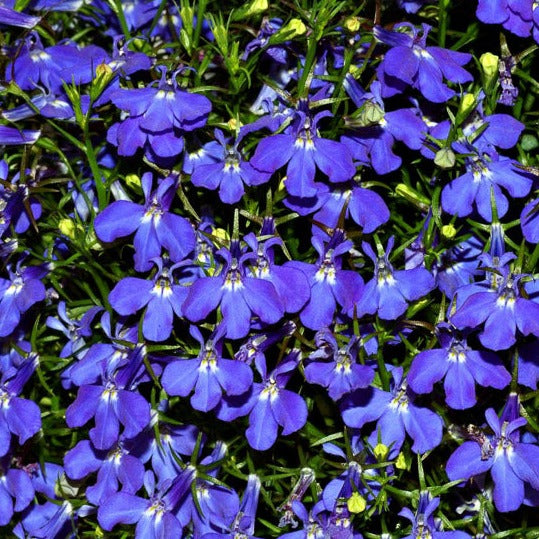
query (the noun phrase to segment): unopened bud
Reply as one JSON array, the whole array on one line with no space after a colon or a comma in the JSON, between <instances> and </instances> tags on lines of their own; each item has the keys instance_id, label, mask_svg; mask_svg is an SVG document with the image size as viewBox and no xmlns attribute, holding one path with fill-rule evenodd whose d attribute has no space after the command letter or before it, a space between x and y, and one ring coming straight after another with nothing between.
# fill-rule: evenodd
<instances>
[{"instance_id":1,"label":"unopened bud","mask_svg":"<svg viewBox=\"0 0 539 539\"><path fill-rule=\"evenodd\" d=\"M270 43L275 44L290 40L298 36L304 35L308 31L305 25L299 18L293 18L270 38Z\"/></svg>"},{"instance_id":2,"label":"unopened bud","mask_svg":"<svg viewBox=\"0 0 539 539\"><path fill-rule=\"evenodd\" d=\"M404 454L401 452L400 452L396 460L395 465L396 468L401 470L405 470L407 468L406 461Z\"/></svg>"},{"instance_id":3,"label":"unopened bud","mask_svg":"<svg viewBox=\"0 0 539 539\"><path fill-rule=\"evenodd\" d=\"M347 18L344 22L344 28L351 33L356 33L360 28L360 19L357 17L352 16Z\"/></svg>"},{"instance_id":4,"label":"unopened bud","mask_svg":"<svg viewBox=\"0 0 539 539\"><path fill-rule=\"evenodd\" d=\"M489 83L498 75L499 57L489 52L483 53L480 58L480 62L485 78L486 82Z\"/></svg>"},{"instance_id":5,"label":"unopened bud","mask_svg":"<svg viewBox=\"0 0 539 539\"><path fill-rule=\"evenodd\" d=\"M351 496L347 501L347 507L350 512L355 514L360 513L364 511L366 507L366 499L357 492L353 492Z\"/></svg>"},{"instance_id":6,"label":"unopened bud","mask_svg":"<svg viewBox=\"0 0 539 539\"><path fill-rule=\"evenodd\" d=\"M453 168L455 164L456 159L455 155L453 151L450 147L444 147L437 151L435 156L434 163L441 168L448 169Z\"/></svg>"},{"instance_id":7,"label":"unopened bud","mask_svg":"<svg viewBox=\"0 0 539 539\"><path fill-rule=\"evenodd\" d=\"M389 452L389 448L385 445L381 443L378 443L373 450L373 452L378 461L384 461L387 457Z\"/></svg>"},{"instance_id":8,"label":"unopened bud","mask_svg":"<svg viewBox=\"0 0 539 539\"><path fill-rule=\"evenodd\" d=\"M456 234L456 229L453 225L449 224L451 225L446 225L442 226L441 231L442 234L445 238L450 239L454 238Z\"/></svg>"}]
</instances>

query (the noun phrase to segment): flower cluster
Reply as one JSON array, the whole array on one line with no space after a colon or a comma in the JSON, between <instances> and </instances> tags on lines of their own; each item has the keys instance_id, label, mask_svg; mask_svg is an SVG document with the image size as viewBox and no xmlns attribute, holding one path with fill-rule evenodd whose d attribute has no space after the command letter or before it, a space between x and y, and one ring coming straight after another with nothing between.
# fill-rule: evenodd
<instances>
[{"instance_id":1,"label":"flower cluster","mask_svg":"<svg viewBox=\"0 0 539 539\"><path fill-rule=\"evenodd\" d=\"M424 0L355 4L347 1L290 4L294 13L261 0L223 4L130 0L126 2L33 0L0 2L3 82L0 88L0 375L0 528L5 536L63 539L78 536L199 539L433 537L537 536L533 515L539 505L539 445L536 394L539 377L539 216L533 101L537 99L531 68L539 35L539 6L530 0L479 0L477 7ZM501 24L521 53L512 56L502 35L500 59L489 51L493 29L481 23ZM462 21L477 18L467 29Z\"/></svg>"}]
</instances>

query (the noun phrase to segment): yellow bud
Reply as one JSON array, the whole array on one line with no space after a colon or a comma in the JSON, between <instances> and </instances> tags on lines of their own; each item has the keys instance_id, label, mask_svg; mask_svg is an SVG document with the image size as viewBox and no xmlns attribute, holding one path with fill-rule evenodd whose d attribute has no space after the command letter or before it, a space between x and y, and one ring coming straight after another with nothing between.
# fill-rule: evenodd
<instances>
[{"instance_id":1,"label":"yellow bud","mask_svg":"<svg viewBox=\"0 0 539 539\"><path fill-rule=\"evenodd\" d=\"M483 53L480 58L480 63L487 81L490 82L498 74L499 57L489 52Z\"/></svg>"},{"instance_id":2,"label":"yellow bud","mask_svg":"<svg viewBox=\"0 0 539 539\"><path fill-rule=\"evenodd\" d=\"M366 507L366 502L365 498L361 496L358 492L354 492L351 496L347 501L347 506L350 513L360 513L364 511Z\"/></svg>"},{"instance_id":3,"label":"yellow bud","mask_svg":"<svg viewBox=\"0 0 539 539\"><path fill-rule=\"evenodd\" d=\"M266 11L268 8L268 0L252 0L250 4L249 4L245 13L245 16L251 16Z\"/></svg>"},{"instance_id":4,"label":"yellow bud","mask_svg":"<svg viewBox=\"0 0 539 539\"><path fill-rule=\"evenodd\" d=\"M213 235L218 238L223 239L228 241L230 238L229 234L228 233L225 229L221 228L217 228L213 230Z\"/></svg>"},{"instance_id":5,"label":"yellow bud","mask_svg":"<svg viewBox=\"0 0 539 539\"><path fill-rule=\"evenodd\" d=\"M407 467L405 457L403 453L401 452L400 452L395 463L396 468L401 470L405 470Z\"/></svg>"},{"instance_id":6,"label":"yellow bud","mask_svg":"<svg viewBox=\"0 0 539 539\"><path fill-rule=\"evenodd\" d=\"M449 224L451 225L446 225L442 226L441 232L444 237L450 239L454 238L456 234L456 229L453 225Z\"/></svg>"},{"instance_id":7,"label":"yellow bud","mask_svg":"<svg viewBox=\"0 0 539 539\"><path fill-rule=\"evenodd\" d=\"M459 108L459 113L465 118L471 111L474 108L476 100L474 95L470 93L465 93L460 103Z\"/></svg>"},{"instance_id":8,"label":"yellow bud","mask_svg":"<svg viewBox=\"0 0 539 539\"><path fill-rule=\"evenodd\" d=\"M73 240L76 238L77 233L82 233L82 227L78 225L72 220L68 218L65 218L60 220L58 227L61 233L66 236Z\"/></svg>"},{"instance_id":9,"label":"yellow bud","mask_svg":"<svg viewBox=\"0 0 539 539\"><path fill-rule=\"evenodd\" d=\"M231 130L236 130L242 126L243 124L235 118L231 118L227 123L227 124Z\"/></svg>"},{"instance_id":10,"label":"yellow bud","mask_svg":"<svg viewBox=\"0 0 539 539\"><path fill-rule=\"evenodd\" d=\"M359 66L352 64L349 69L349 73L355 78L360 74L361 70Z\"/></svg>"},{"instance_id":11,"label":"yellow bud","mask_svg":"<svg viewBox=\"0 0 539 539\"><path fill-rule=\"evenodd\" d=\"M348 17L344 22L344 28L351 33L356 33L360 28L360 19L357 17Z\"/></svg>"},{"instance_id":12,"label":"yellow bud","mask_svg":"<svg viewBox=\"0 0 539 539\"><path fill-rule=\"evenodd\" d=\"M283 42L294 38L298 36L303 35L308 31L305 25L301 20L297 18L293 18L283 27L272 36L269 43L275 44Z\"/></svg>"},{"instance_id":13,"label":"yellow bud","mask_svg":"<svg viewBox=\"0 0 539 539\"><path fill-rule=\"evenodd\" d=\"M96 77L104 77L109 76L113 74L113 70L112 69L109 65L105 63L102 63L97 65L96 70Z\"/></svg>"},{"instance_id":14,"label":"yellow bud","mask_svg":"<svg viewBox=\"0 0 539 539\"><path fill-rule=\"evenodd\" d=\"M126 185L131 188L135 190L139 190L141 187L141 179L135 174L127 174L125 178Z\"/></svg>"},{"instance_id":15,"label":"yellow bud","mask_svg":"<svg viewBox=\"0 0 539 539\"><path fill-rule=\"evenodd\" d=\"M448 147L444 147L437 151L435 156L434 163L441 168L445 169L449 169L454 167L456 159L455 155L452 149Z\"/></svg>"},{"instance_id":16,"label":"yellow bud","mask_svg":"<svg viewBox=\"0 0 539 539\"><path fill-rule=\"evenodd\" d=\"M389 451L389 448L385 445L381 443L378 443L373 450L373 452L378 461L382 461L386 459L388 455Z\"/></svg>"}]
</instances>

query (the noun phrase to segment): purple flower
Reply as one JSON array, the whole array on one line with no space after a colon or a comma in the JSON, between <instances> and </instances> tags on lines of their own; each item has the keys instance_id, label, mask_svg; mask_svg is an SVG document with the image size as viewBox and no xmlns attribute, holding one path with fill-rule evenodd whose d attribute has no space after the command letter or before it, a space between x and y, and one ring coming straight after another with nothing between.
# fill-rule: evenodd
<instances>
[{"instance_id":1,"label":"purple flower","mask_svg":"<svg viewBox=\"0 0 539 539\"><path fill-rule=\"evenodd\" d=\"M134 390L138 381L139 371L143 369L142 362L144 351L139 349L137 354L129 363L114 374L110 374L110 365L101 383L91 385L87 384L80 387L76 399L66 410L66 422L70 428L79 427L87 423L91 418L95 417L95 427L90 430L90 439L97 450L109 450L119 439L119 432L120 424L124 426L123 433L124 438L132 438L144 429L150 422L150 407L146 399ZM102 370L106 371L108 366L102 365Z\"/></svg>"},{"instance_id":2,"label":"purple flower","mask_svg":"<svg viewBox=\"0 0 539 539\"><path fill-rule=\"evenodd\" d=\"M345 235L341 229L336 229L327 243L319 236L313 236L311 242L320 256L316 265L293 261L289 265L304 272L308 279L311 289L311 296L306 305L300 313L301 322L307 327L314 330L318 330L332 323L338 303L342 308L343 312L347 312L353 308L354 302L358 301L363 291L363 281L360 275L353 270L342 270L342 256L352 248L353 244Z\"/></svg>"},{"instance_id":3,"label":"purple flower","mask_svg":"<svg viewBox=\"0 0 539 539\"><path fill-rule=\"evenodd\" d=\"M425 98L436 103L443 103L456 94L443 83L443 77L453 82L462 83L473 81L473 76L461 67L471 60L471 55L437 47L429 47L425 45L431 26L424 23L421 31L409 23L398 23L393 28L404 31L388 31L376 25L374 32L376 38L392 47L385 55L377 71L379 79L382 83L382 97L390 97L401 92L409 85L419 90Z\"/></svg>"},{"instance_id":4,"label":"purple flower","mask_svg":"<svg viewBox=\"0 0 539 539\"><path fill-rule=\"evenodd\" d=\"M226 329L226 337L233 339L244 338L248 333L251 326L251 318L253 314L259 317L262 322L269 324L275 323L281 319L284 313L284 306L274 286L270 281L253 276L246 268L247 261L252 257L252 253L241 256L239 260L228 250L222 247L216 254L222 258L224 262L219 273L212 277L203 277L196 280L189 289L189 293L182 307L184 316L193 322L197 322L204 319L219 306L223 315L222 323Z\"/></svg>"},{"instance_id":5,"label":"purple flower","mask_svg":"<svg viewBox=\"0 0 539 539\"><path fill-rule=\"evenodd\" d=\"M144 307L146 307L142 325L142 331L145 338L154 341L164 341L172 334L174 313L177 317L182 317L182 305L188 293L188 288L175 283L172 276L174 272L182 263L175 264L169 268L163 265L163 261L159 258L153 259L158 269L151 281L134 277L126 277L119 282L110 293L109 300L113 309L120 314L125 316L133 314Z\"/></svg>"},{"instance_id":6,"label":"purple flower","mask_svg":"<svg viewBox=\"0 0 539 539\"><path fill-rule=\"evenodd\" d=\"M494 491L493 496L495 505L498 510L504 512L517 510L524 501L524 488L526 483L535 489L539 489L539 448L536 444L521 442L518 429L527 423L526 419L518 418L511 421L501 420L491 407L485 413L486 421L493 431L493 435L488 435L476 428L468 435L469 440L464 442L450 457L446 466L447 475L451 481L462 479L467 480L477 475L490 471L494 482Z\"/></svg>"},{"instance_id":7,"label":"purple flower","mask_svg":"<svg viewBox=\"0 0 539 539\"><path fill-rule=\"evenodd\" d=\"M136 232L134 240L135 254L135 270L140 271L148 271L152 266L151 259L160 256L162 246L168 251L173 262L179 262L195 248L195 234L193 228L187 219L169 211L176 189L177 177L170 176L161 181L156 191L151 192L152 180L152 173L144 173L141 182L145 197L145 205L140 205L130 201L120 200L112 203L95 218L95 230L100 241L111 242L120 237L126 236Z\"/></svg>"},{"instance_id":8,"label":"purple flower","mask_svg":"<svg viewBox=\"0 0 539 539\"><path fill-rule=\"evenodd\" d=\"M176 80L178 72L172 73L170 81L166 69L161 69L161 78L156 87L148 86L144 88L122 89L111 92L110 98L114 105L129 113L129 117L119 123L114 124L108 131L107 140L118 147L118 155L133 156L139 148L144 148L149 159L174 157L182 152L184 144L183 133L204 126L211 109L211 103L206 97L180 90Z\"/></svg>"},{"instance_id":9,"label":"purple flower","mask_svg":"<svg viewBox=\"0 0 539 539\"><path fill-rule=\"evenodd\" d=\"M260 243L252 232L243 239L256 254L256 258L248 259L249 267L255 277L271 282L275 288L284 306L285 312L298 312L310 298L310 286L304 273L300 270L293 267L290 261L281 265L275 264L274 248L278 245L283 246L281 238L274 237ZM273 225L262 229L261 236L271 235L275 234ZM263 229L271 227L271 232Z\"/></svg>"},{"instance_id":10,"label":"purple flower","mask_svg":"<svg viewBox=\"0 0 539 539\"><path fill-rule=\"evenodd\" d=\"M358 128L340 139L349 149L353 157L361 163L371 165L377 173L383 175L398 169L402 163L402 159L393 153L393 148L396 139L401 141L411 149L418 150L423 146L427 129L425 122L420 118L416 110L412 108L407 108L386 112L381 94L381 86L379 81L374 81L370 87L370 92L365 92L350 74L345 79L345 85L356 106L362 110L358 120L348 119L347 125Z\"/></svg>"},{"instance_id":11,"label":"purple flower","mask_svg":"<svg viewBox=\"0 0 539 539\"><path fill-rule=\"evenodd\" d=\"M73 355L81 359L86 352L86 345L85 338L92 336L92 330L90 326L94 318L103 308L95 306L87 310L79 320L74 320L69 317L66 310L66 302L60 301L58 305L58 317L47 317L46 322L47 327L60 331L69 339L62 349L59 355L60 358L67 358Z\"/></svg>"},{"instance_id":12,"label":"purple flower","mask_svg":"<svg viewBox=\"0 0 539 539\"><path fill-rule=\"evenodd\" d=\"M485 288L486 282L481 286L476 284L478 292L474 290L460 306L451 318L451 322L458 328L477 328L485 322L483 330L479 335L479 339L484 346L492 350L506 350L516 342L516 328L524 335L532 334L539 337L539 304L520 295L519 282L523 276L512 274L508 268L500 268L500 283L496 282L496 287Z\"/></svg>"},{"instance_id":13,"label":"purple flower","mask_svg":"<svg viewBox=\"0 0 539 539\"><path fill-rule=\"evenodd\" d=\"M514 169L514 161L499 154L494 150L467 159L467 172L452 181L442 189L442 208L450 214L465 217L472 212L472 204L476 205L478 213L488 222L492 222L492 211L491 194L493 191L498 217L503 217L509 209L508 199L502 191L501 187L507 190L512 197L523 197L527 195L532 187L533 181L521 172Z\"/></svg>"},{"instance_id":14,"label":"purple flower","mask_svg":"<svg viewBox=\"0 0 539 539\"><path fill-rule=\"evenodd\" d=\"M536 198L526 205L522 211L520 217L520 221L523 235L528 242L535 244L539 243L539 199Z\"/></svg>"},{"instance_id":15,"label":"purple flower","mask_svg":"<svg viewBox=\"0 0 539 539\"><path fill-rule=\"evenodd\" d=\"M423 350L414 358L407 377L409 385L413 391L420 394L432 392L434 384L445 377L444 386L447 404L453 409L465 409L476 405L475 386L476 382L482 386L503 389L511 382L511 376L496 355L488 351L475 351L468 346L465 338L460 336L448 324L439 324L437 334L443 348L437 349Z\"/></svg>"},{"instance_id":16,"label":"purple flower","mask_svg":"<svg viewBox=\"0 0 539 539\"><path fill-rule=\"evenodd\" d=\"M351 217L355 223L361 226L365 234L371 233L389 220L390 212L382 197L372 190L361 187L354 183L349 189L345 183L341 188L334 188L325 192L319 192L318 197L317 213L313 216L314 220L323 224L330 228L336 228L342 211L345 207L345 217ZM314 225L313 234L319 229Z\"/></svg>"},{"instance_id":17,"label":"purple flower","mask_svg":"<svg viewBox=\"0 0 539 539\"><path fill-rule=\"evenodd\" d=\"M288 163L285 184L288 194L302 198L307 198L315 196L319 186L314 180L317 167L327 176L331 182L336 183L347 181L355 174L355 167L348 149L340 142L320 137L317 128L318 122L323 118L332 115L327 110L312 116L309 111L300 109L296 111L292 125L288 128L286 133L274 135L263 139L259 144L251 160L252 166L262 171L272 173Z\"/></svg>"},{"instance_id":18,"label":"purple flower","mask_svg":"<svg viewBox=\"0 0 539 539\"><path fill-rule=\"evenodd\" d=\"M98 522L103 529L110 531L118 524L136 524L135 539L143 539L157 537L182 537L183 527L175 514L184 496L188 491L196 475L196 469L192 466L188 466L171 481L166 481L156 492L155 487L155 479L151 471L147 471L144 477L144 486L150 498L146 499L124 492L119 492L112 495L99 506L98 513Z\"/></svg>"},{"instance_id":19,"label":"purple flower","mask_svg":"<svg viewBox=\"0 0 539 539\"><path fill-rule=\"evenodd\" d=\"M412 524L411 534L403 539L416 539L422 537L428 537L434 539L465 539L470 537L467 533L460 531L444 531L439 520L435 520L433 513L438 507L440 502L439 498L432 498L428 491L420 492L418 506L415 514L408 508L404 508L398 514L408 519Z\"/></svg>"},{"instance_id":20,"label":"purple flower","mask_svg":"<svg viewBox=\"0 0 539 539\"><path fill-rule=\"evenodd\" d=\"M252 369L247 365L237 360L226 359L222 357L222 339L224 331L224 326L219 326L213 336L205 343L201 333L196 326L191 326L190 333L200 344L200 353L196 359L181 359L177 361L173 361L166 366L162 376L162 383L165 390L171 395L188 396L194 388L194 393L191 398L191 404L195 409L207 412L217 406L223 394L232 395L241 395L249 390L253 381Z\"/></svg>"},{"instance_id":21,"label":"purple flower","mask_svg":"<svg viewBox=\"0 0 539 539\"><path fill-rule=\"evenodd\" d=\"M245 193L243 184L250 186L259 185L268 181L270 173L256 170L249 162L245 161L238 147L242 139L242 132L233 143L230 139L226 139L220 130L216 129L214 133L216 140L205 145L203 150L207 157L204 161L195 161L191 178L193 185L215 190L219 187L219 197L224 203L231 204L237 203Z\"/></svg>"},{"instance_id":22,"label":"purple flower","mask_svg":"<svg viewBox=\"0 0 539 539\"><path fill-rule=\"evenodd\" d=\"M420 266L414 268L410 270L394 270L392 265L389 261L389 255L394 245L394 236L389 239L385 254L376 256L370 245L363 241L362 246L364 251L375 265L375 277L366 284L362 294L356 304L357 316L377 313L379 317L385 320L394 320L405 312L410 301L414 301L425 295L435 287L434 278L428 270ZM351 307L349 315L354 311Z\"/></svg>"},{"instance_id":23,"label":"purple flower","mask_svg":"<svg viewBox=\"0 0 539 539\"><path fill-rule=\"evenodd\" d=\"M31 400L25 399L19 397L26 383L32 375L38 364L38 358L34 353L30 353L26 358L21 358L19 363L1 373L0 386L0 456L6 455L9 451L11 444L11 434L18 436L19 444L23 444L41 429L41 414L38 405Z\"/></svg>"},{"instance_id":24,"label":"purple flower","mask_svg":"<svg viewBox=\"0 0 539 539\"><path fill-rule=\"evenodd\" d=\"M299 362L301 352L297 349L293 349L271 373L267 373L266 364L263 359L257 362L257 368L262 378L262 383L253 383L251 392L244 398L232 398L223 400L217 412L217 417L225 421L230 421L239 417L249 414L249 426L246 432L247 440L252 448L263 451L272 447L276 440L278 435L279 426L283 427L282 435L286 436L302 428L306 422L308 410L305 402L302 397L285 388Z\"/></svg>"},{"instance_id":25,"label":"purple flower","mask_svg":"<svg viewBox=\"0 0 539 539\"><path fill-rule=\"evenodd\" d=\"M41 132L40 130L23 130L13 127L2 125L0 125L0 144L5 145L34 144L40 136Z\"/></svg>"},{"instance_id":26,"label":"purple flower","mask_svg":"<svg viewBox=\"0 0 539 539\"><path fill-rule=\"evenodd\" d=\"M7 526L11 521L14 511L19 512L25 509L33 499L35 494L34 488L28 474L25 470L10 467L11 456L8 455L0 459L0 526Z\"/></svg>"},{"instance_id":27,"label":"purple flower","mask_svg":"<svg viewBox=\"0 0 539 539\"><path fill-rule=\"evenodd\" d=\"M364 388L370 385L374 377L374 371L371 367L363 365L357 363L357 354L359 346L359 338L355 336L351 337L345 346L340 347L334 335L327 329L322 329L315 335L315 344L319 349L309 355L310 362L305 368L305 377L308 382L318 384L327 388L329 396L334 400L338 400L342 396L359 388Z\"/></svg>"},{"instance_id":28,"label":"purple flower","mask_svg":"<svg viewBox=\"0 0 539 539\"><path fill-rule=\"evenodd\" d=\"M390 449L390 458L396 457L404 441L406 432L413 438L412 452L423 453L438 446L442 438L443 421L437 414L425 408L414 406L413 401L414 395L408 390L406 382L402 378L402 368L393 368L393 389L388 392L372 387L367 390L359 390L345 397L341 405L342 415L345 424L354 428L360 428L366 423L377 420L376 428L369 437L369 442L374 448L379 440Z\"/></svg>"},{"instance_id":29,"label":"purple flower","mask_svg":"<svg viewBox=\"0 0 539 539\"><path fill-rule=\"evenodd\" d=\"M87 440L82 440L76 446L66 453L64 460L64 465L67 476L74 480L80 480L93 473L98 472L96 484L86 488L86 496L89 502L97 506L103 503L107 497L117 492L120 482L122 486L121 492L132 494L137 492L143 484L144 466L139 459L129 454L122 442L108 451L98 450Z\"/></svg>"},{"instance_id":30,"label":"purple flower","mask_svg":"<svg viewBox=\"0 0 539 539\"><path fill-rule=\"evenodd\" d=\"M528 37L532 29L532 17L536 18L532 13L534 3L527 0L479 0L476 12L477 18L481 21L488 24L502 24L504 28L521 37Z\"/></svg>"}]
</instances>

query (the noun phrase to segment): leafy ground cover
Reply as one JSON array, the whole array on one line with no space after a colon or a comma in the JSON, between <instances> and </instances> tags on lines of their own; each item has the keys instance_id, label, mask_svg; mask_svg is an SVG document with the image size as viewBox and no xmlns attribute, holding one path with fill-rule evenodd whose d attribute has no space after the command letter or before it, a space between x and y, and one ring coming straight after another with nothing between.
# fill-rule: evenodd
<instances>
[{"instance_id":1,"label":"leafy ground cover","mask_svg":"<svg viewBox=\"0 0 539 539\"><path fill-rule=\"evenodd\" d=\"M248 2L6 0L0 3L0 144L4 154L0 163L0 535L24 538L107 537L166 538L389 538L539 537L539 428L537 383L539 379L539 321L537 161L537 83L533 69L539 37L539 5L531 0L427 1L252 0Z\"/></svg>"}]
</instances>

